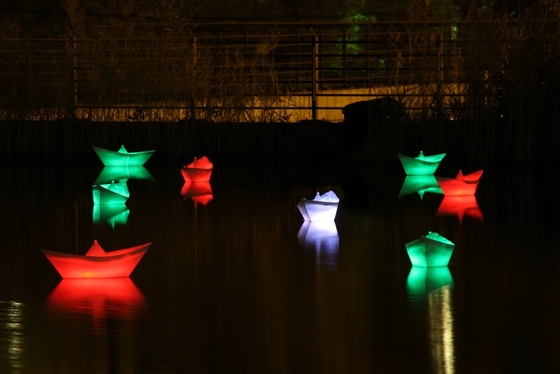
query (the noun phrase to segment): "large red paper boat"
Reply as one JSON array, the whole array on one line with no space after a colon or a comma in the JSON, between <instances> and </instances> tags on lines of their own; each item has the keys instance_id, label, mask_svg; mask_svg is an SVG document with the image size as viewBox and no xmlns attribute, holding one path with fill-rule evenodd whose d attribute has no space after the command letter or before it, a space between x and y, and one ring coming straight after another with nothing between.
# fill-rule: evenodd
<instances>
[{"instance_id":1,"label":"large red paper boat","mask_svg":"<svg viewBox=\"0 0 560 374\"><path fill-rule=\"evenodd\" d=\"M184 178L185 182L190 182L194 183L207 182L209 181L213 170L213 165L207 157L203 156L202 158L198 159L195 157L193 162L190 164L185 166L180 170Z\"/></svg>"},{"instance_id":2,"label":"large red paper boat","mask_svg":"<svg viewBox=\"0 0 560 374\"><path fill-rule=\"evenodd\" d=\"M464 175L460 170L456 178L436 177L440 187L442 190L444 195L448 196L451 195L474 195L483 172L483 170L479 170L470 174Z\"/></svg>"},{"instance_id":3,"label":"large red paper boat","mask_svg":"<svg viewBox=\"0 0 560 374\"><path fill-rule=\"evenodd\" d=\"M95 240L88 252L84 255L71 254L52 251L41 248L41 250L63 278L105 278L128 277L149 248L152 243L148 243L124 249L107 252Z\"/></svg>"}]
</instances>

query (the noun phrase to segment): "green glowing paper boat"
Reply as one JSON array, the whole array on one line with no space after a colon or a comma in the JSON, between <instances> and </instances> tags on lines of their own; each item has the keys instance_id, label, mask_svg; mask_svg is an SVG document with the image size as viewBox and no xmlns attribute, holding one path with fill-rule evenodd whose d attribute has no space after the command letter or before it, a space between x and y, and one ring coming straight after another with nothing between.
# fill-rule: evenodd
<instances>
[{"instance_id":1,"label":"green glowing paper boat","mask_svg":"<svg viewBox=\"0 0 560 374\"><path fill-rule=\"evenodd\" d=\"M445 156L445 153L427 156L426 157L421 150L419 156L415 158L398 153L398 156L402 164L407 175L420 175L433 174L439 166L442 160Z\"/></svg>"},{"instance_id":2,"label":"green glowing paper boat","mask_svg":"<svg viewBox=\"0 0 560 374\"><path fill-rule=\"evenodd\" d=\"M123 144L118 151L111 151L100 147L92 146L95 151L105 166L142 166L155 152L155 150L135 152L128 152Z\"/></svg>"},{"instance_id":3,"label":"green glowing paper boat","mask_svg":"<svg viewBox=\"0 0 560 374\"><path fill-rule=\"evenodd\" d=\"M429 234L408 243L405 246L410 259L413 266L427 267L448 266L451 257L455 246L452 242L439 234L434 232L429 232Z\"/></svg>"},{"instance_id":4,"label":"green glowing paper boat","mask_svg":"<svg viewBox=\"0 0 560 374\"><path fill-rule=\"evenodd\" d=\"M149 171L143 166L105 166L93 184L106 184L110 183L114 181L127 181L130 179L155 181L155 179Z\"/></svg>"}]
</instances>

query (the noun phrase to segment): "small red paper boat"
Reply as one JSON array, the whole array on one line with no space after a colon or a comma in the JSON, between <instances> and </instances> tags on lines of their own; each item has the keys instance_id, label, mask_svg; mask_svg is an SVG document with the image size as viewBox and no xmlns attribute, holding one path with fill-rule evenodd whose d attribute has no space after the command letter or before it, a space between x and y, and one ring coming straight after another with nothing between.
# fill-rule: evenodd
<instances>
[{"instance_id":1,"label":"small red paper boat","mask_svg":"<svg viewBox=\"0 0 560 374\"><path fill-rule=\"evenodd\" d=\"M151 245L152 242L133 247L107 252L95 240L88 252L84 255L77 255L52 251L40 248L47 258L63 278L105 278L128 277Z\"/></svg>"},{"instance_id":2,"label":"small red paper boat","mask_svg":"<svg viewBox=\"0 0 560 374\"><path fill-rule=\"evenodd\" d=\"M474 195L483 172L483 170L480 170L467 175L463 175L462 171L459 172L456 178L451 178L441 177L437 176L436 178L442 190L444 195Z\"/></svg>"},{"instance_id":3,"label":"small red paper boat","mask_svg":"<svg viewBox=\"0 0 560 374\"><path fill-rule=\"evenodd\" d=\"M462 196L445 196L442 201L436 213L439 216L451 216L456 215L461 223L464 216L467 216L479 220L483 220L483 215L479 207L474 195L464 195Z\"/></svg>"},{"instance_id":4,"label":"small red paper boat","mask_svg":"<svg viewBox=\"0 0 560 374\"><path fill-rule=\"evenodd\" d=\"M193 162L190 164L185 166L180 170L184 178L185 182L199 183L200 182L209 182L213 169L213 165L207 157L203 156L202 158L198 159L195 157Z\"/></svg>"}]
</instances>

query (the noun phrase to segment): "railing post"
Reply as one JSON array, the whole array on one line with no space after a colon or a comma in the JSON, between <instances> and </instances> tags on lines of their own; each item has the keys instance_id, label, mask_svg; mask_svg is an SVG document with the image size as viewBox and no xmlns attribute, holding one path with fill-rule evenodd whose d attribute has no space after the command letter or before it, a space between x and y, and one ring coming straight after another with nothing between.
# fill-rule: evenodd
<instances>
[{"instance_id":1,"label":"railing post","mask_svg":"<svg viewBox=\"0 0 560 374\"><path fill-rule=\"evenodd\" d=\"M317 92L318 70L318 45L317 36L313 36L312 41L312 100L312 118L314 121L317 120Z\"/></svg>"}]
</instances>

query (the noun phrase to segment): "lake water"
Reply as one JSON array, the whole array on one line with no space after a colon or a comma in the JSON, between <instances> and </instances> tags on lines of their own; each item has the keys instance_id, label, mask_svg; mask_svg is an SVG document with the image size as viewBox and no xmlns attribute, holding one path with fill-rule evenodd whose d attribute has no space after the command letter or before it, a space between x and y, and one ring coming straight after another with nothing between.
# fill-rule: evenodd
<instances>
[{"instance_id":1,"label":"lake water","mask_svg":"<svg viewBox=\"0 0 560 374\"><path fill-rule=\"evenodd\" d=\"M4 244L0 248L0 373L520 373L560 373L560 248L558 240L560 198L557 172L485 169L474 200L462 205L444 204L443 194L426 193L421 200L418 193L397 197L406 177L400 168L393 173L366 171L318 171L311 168L246 165L216 165L205 197L182 196L181 165L145 164L153 179L129 179L129 201L112 211L94 206L91 186L104 168L8 166L0 177L0 228ZM95 239L108 251L153 242L129 278L92 284L78 284L62 279L39 248L84 255ZM404 244L435 231L456 244L449 267L426 271L412 268ZM334 224L305 226L296 205L301 200L332 189L342 199ZM458 171L450 167L440 172L450 176Z\"/></svg>"}]
</instances>

